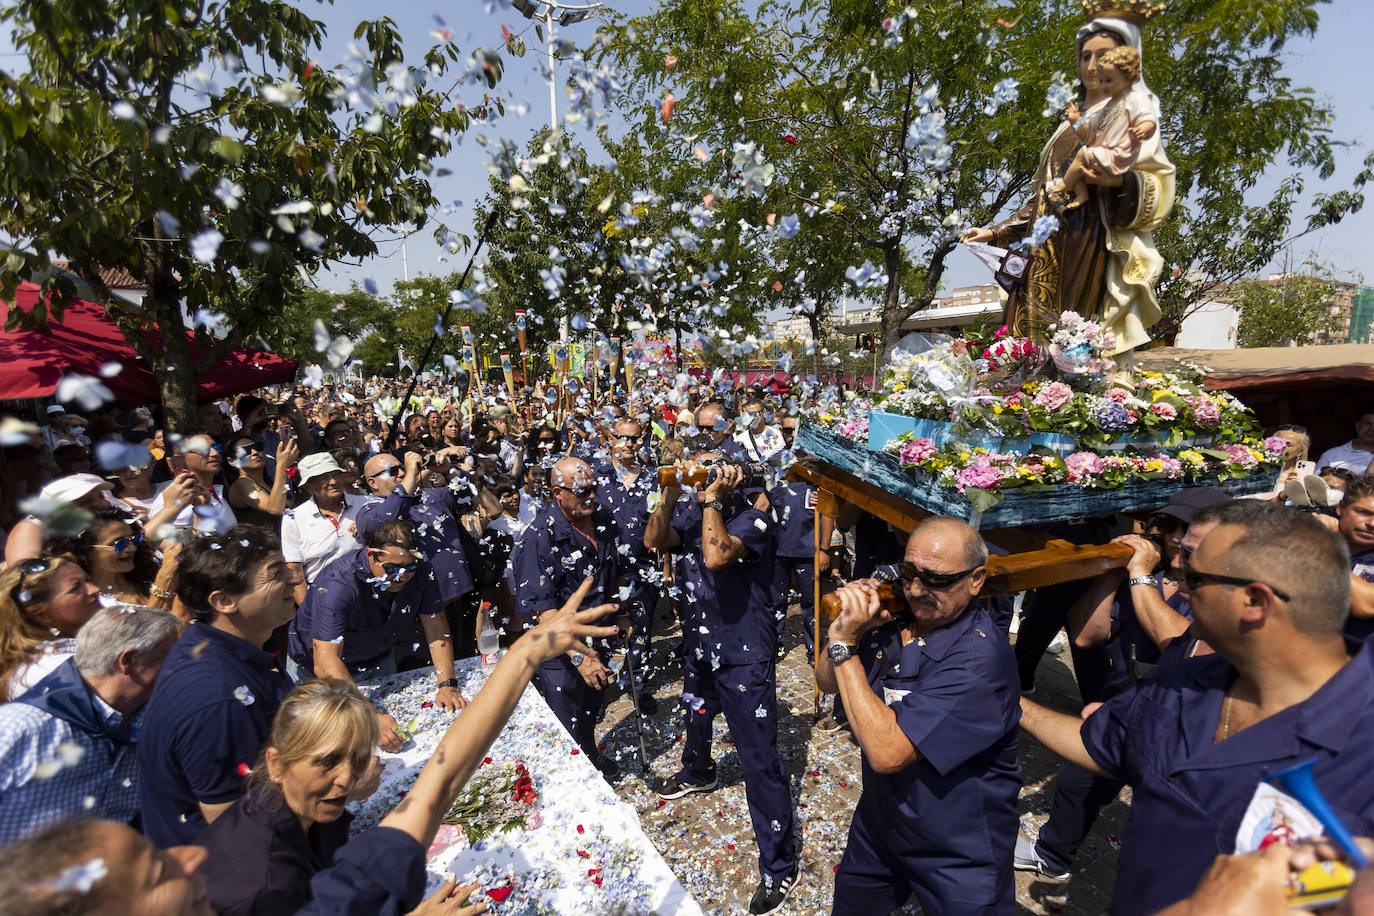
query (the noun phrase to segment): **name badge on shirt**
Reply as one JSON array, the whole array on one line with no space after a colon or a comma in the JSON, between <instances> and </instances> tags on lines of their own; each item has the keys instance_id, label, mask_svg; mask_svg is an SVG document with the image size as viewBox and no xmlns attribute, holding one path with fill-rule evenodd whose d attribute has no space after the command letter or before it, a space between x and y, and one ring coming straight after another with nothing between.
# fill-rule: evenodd
<instances>
[{"instance_id":1,"label":"name badge on shirt","mask_svg":"<svg viewBox=\"0 0 1374 916\"><path fill-rule=\"evenodd\" d=\"M884 686L884 703L890 706L900 701L910 694L911 690L897 690Z\"/></svg>"},{"instance_id":2,"label":"name badge on shirt","mask_svg":"<svg viewBox=\"0 0 1374 916\"><path fill-rule=\"evenodd\" d=\"M1279 842L1289 846L1300 840L1321 836L1324 830L1319 821L1298 801L1272 785L1263 782L1258 785L1243 817L1235 839L1235 854L1249 853Z\"/></svg>"}]
</instances>

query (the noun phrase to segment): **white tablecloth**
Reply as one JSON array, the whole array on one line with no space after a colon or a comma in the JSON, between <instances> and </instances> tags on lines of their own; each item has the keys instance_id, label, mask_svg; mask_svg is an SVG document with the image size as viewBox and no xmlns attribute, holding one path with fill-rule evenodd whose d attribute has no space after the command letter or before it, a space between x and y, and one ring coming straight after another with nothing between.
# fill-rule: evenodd
<instances>
[{"instance_id":1,"label":"white tablecloth","mask_svg":"<svg viewBox=\"0 0 1374 916\"><path fill-rule=\"evenodd\" d=\"M487 755L493 760L518 760L527 767L538 793L536 827L491 836L470 848L460 828L444 825L428 855L429 891L434 891L449 871L463 883L480 880L483 890L510 888L510 893L497 907L502 914L571 913L663 914L667 916L699 916L701 911L645 836L634 809L620 801L532 686L525 691L510 720ZM436 686L432 669L427 668L361 683L360 690L404 726L414 722L414 738L397 754L381 753L385 768L379 790L368 800L353 806L355 831L372 826L404 796L455 715L431 704ZM474 698L489 673L477 658L459 661L456 673L466 697Z\"/></svg>"}]
</instances>

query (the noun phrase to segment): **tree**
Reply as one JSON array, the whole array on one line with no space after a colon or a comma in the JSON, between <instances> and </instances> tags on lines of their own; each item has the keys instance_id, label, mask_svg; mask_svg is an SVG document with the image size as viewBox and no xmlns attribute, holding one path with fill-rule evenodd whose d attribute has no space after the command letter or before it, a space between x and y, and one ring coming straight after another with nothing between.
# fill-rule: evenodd
<instances>
[{"instance_id":1,"label":"tree","mask_svg":"<svg viewBox=\"0 0 1374 916\"><path fill-rule=\"evenodd\" d=\"M288 298L281 312L268 317L259 331L260 340L267 350L304 364L320 362L321 354L313 333L307 333L319 320L333 338L357 344L367 337L375 328L384 327L390 321L392 305L353 284L347 292L339 292L310 288Z\"/></svg>"},{"instance_id":2,"label":"tree","mask_svg":"<svg viewBox=\"0 0 1374 916\"><path fill-rule=\"evenodd\" d=\"M673 97L672 129L667 131L640 110L636 138L644 148L702 149L727 168L714 188L719 194L742 193L762 167L749 156L743 169L730 167L746 148L772 171L751 187L772 209L797 208L806 218L803 231L834 223L851 244L834 248L834 270L853 276L858 291L882 294L883 348L892 348L908 315L929 306L938 293L959 228L987 223L1029 196L1033 168L1060 112L1046 107L1049 87L1076 82L1073 35L1081 21L1077 1L983 0L910 7L853 0L768 0L752 11L737 0L665 0L653 14L622 20L603 52L623 70L629 98ZM1330 109L1284 76L1280 54L1287 39L1316 30L1318 0L1262 0L1250 3L1180 0L1146 28L1146 74L1162 101L1166 142L1180 173L1180 205L1157 239L1171 273L1160 292L1172 314L1182 314L1208 290L1189 281L1195 269L1206 275L1248 275L1270 259L1291 229L1302 173L1332 174ZM1318 199L1307 224L1329 224L1361 206L1367 169L1350 190ZM1269 202L1246 199L1259 177L1276 166L1295 172ZM856 246L872 264L858 265Z\"/></svg>"},{"instance_id":3,"label":"tree","mask_svg":"<svg viewBox=\"0 0 1374 916\"><path fill-rule=\"evenodd\" d=\"M1277 280L1266 281L1253 279L1244 281L1231 287L1227 296L1240 313L1236 344L1241 347L1304 345L1316 342L1319 337L1336 329L1337 317L1333 310L1334 282L1325 276L1284 274Z\"/></svg>"},{"instance_id":4,"label":"tree","mask_svg":"<svg viewBox=\"0 0 1374 916\"><path fill-rule=\"evenodd\" d=\"M396 225L423 226L435 201L427 178L475 111L454 105L449 92L460 83L495 85L503 65L494 50L480 50L465 60L450 41L428 49L422 70L405 66L395 24L386 19L359 25L348 61L328 69L310 57L324 43L324 26L283 0L225 0L211 4L182 0L151 4L129 0L13 0L0 9L29 68L27 73L0 72L5 107L0 114L0 221L16 242L0 268L0 294L10 298L21 279L41 278L57 320L73 286L46 274L50 254L63 254L109 309L129 342L157 372L171 428L184 432L194 424L196 375L284 312L310 275L331 261L375 254L375 233ZM143 309L121 308L99 280L101 266L123 266L148 287ZM228 331L195 363L189 358L182 304L199 325L215 324ZM48 313L26 316L11 310L11 321L46 322ZM159 333L150 342L141 333L155 325Z\"/></svg>"}]
</instances>

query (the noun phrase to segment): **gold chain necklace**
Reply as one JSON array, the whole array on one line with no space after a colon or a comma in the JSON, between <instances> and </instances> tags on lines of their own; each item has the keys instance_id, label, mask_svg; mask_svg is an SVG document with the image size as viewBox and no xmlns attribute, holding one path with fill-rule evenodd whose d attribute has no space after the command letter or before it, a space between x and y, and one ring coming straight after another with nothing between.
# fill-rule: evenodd
<instances>
[{"instance_id":1,"label":"gold chain necklace","mask_svg":"<svg viewBox=\"0 0 1374 916\"><path fill-rule=\"evenodd\" d=\"M1229 692L1225 694L1223 705L1222 740L1226 740L1230 735L1230 722L1232 702L1233 698Z\"/></svg>"}]
</instances>

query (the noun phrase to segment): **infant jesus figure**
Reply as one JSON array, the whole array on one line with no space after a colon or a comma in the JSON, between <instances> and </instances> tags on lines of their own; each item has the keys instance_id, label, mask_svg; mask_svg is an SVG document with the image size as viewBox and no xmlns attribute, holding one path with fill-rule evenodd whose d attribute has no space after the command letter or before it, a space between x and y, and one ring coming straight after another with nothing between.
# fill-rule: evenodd
<instances>
[{"instance_id":1,"label":"infant jesus figure","mask_svg":"<svg viewBox=\"0 0 1374 916\"><path fill-rule=\"evenodd\" d=\"M1075 198L1064 209L1078 207L1088 199L1087 172L1122 176L1136 163L1142 143L1154 134L1158 126L1150 119L1152 106L1140 95L1130 92L1140 76L1140 54L1134 47L1121 46L1104 52L1098 59L1097 71L1099 86L1110 98L1101 108L1085 117L1080 115L1076 102L1065 108L1065 117L1083 142L1062 179L1049 185L1047 190L1054 194L1071 190Z\"/></svg>"}]
</instances>

